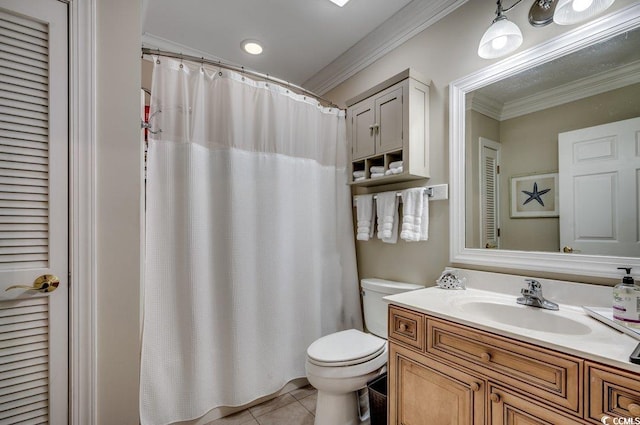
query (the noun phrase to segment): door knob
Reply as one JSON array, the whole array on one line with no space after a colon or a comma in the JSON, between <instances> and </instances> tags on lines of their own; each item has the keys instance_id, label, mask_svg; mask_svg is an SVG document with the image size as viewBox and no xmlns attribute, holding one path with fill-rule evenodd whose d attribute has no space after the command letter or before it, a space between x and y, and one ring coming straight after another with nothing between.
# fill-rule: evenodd
<instances>
[{"instance_id":1,"label":"door knob","mask_svg":"<svg viewBox=\"0 0 640 425\"><path fill-rule=\"evenodd\" d=\"M55 290L59 285L59 279L56 275L46 274L40 276L34 280L32 286L24 285L13 285L6 288L5 291L13 289L23 289L33 291L44 292L51 292Z\"/></svg>"},{"instance_id":2,"label":"door knob","mask_svg":"<svg viewBox=\"0 0 640 425\"><path fill-rule=\"evenodd\" d=\"M573 248L569 246L566 246L561 250L565 253L579 253L582 251Z\"/></svg>"}]
</instances>

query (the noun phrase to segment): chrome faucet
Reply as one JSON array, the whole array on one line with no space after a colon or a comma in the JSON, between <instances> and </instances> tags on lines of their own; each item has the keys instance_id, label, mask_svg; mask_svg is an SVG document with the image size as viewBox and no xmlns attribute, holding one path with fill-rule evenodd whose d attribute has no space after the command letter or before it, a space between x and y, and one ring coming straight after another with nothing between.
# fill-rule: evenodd
<instances>
[{"instance_id":1,"label":"chrome faucet","mask_svg":"<svg viewBox=\"0 0 640 425\"><path fill-rule=\"evenodd\" d=\"M542 286L537 280L531 279L525 279L525 281L528 285L528 288L522 288L521 292L523 296L517 299L517 303L529 306L537 307L552 310L558 310L559 308L558 304L552 302L545 299L542 294Z\"/></svg>"}]
</instances>

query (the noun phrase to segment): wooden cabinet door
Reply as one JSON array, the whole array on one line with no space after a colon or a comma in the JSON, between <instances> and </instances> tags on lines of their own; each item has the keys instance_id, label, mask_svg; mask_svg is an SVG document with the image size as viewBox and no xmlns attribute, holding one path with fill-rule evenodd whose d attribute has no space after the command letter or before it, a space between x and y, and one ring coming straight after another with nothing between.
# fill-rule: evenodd
<instances>
[{"instance_id":1,"label":"wooden cabinet door","mask_svg":"<svg viewBox=\"0 0 640 425\"><path fill-rule=\"evenodd\" d=\"M549 405L543 406L515 393L489 383L489 425L545 425L556 424L560 425L583 424L583 422L558 413L550 409Z\"/></svg>"},{"instance_id":2,"label":"wooden cabinet door","mask_svg":"<svg viewBox=\"0 0 640 425\"><path fill-rule=\"evenodd\" d=\"M373 101L366 100L352 107L352 126L351 130L352 156L353 160L361 159L375 154L375 144L374 140L375 134L375 113Z\"/></svg>"},{"instance_id":3,"label":"wooden cabinet door","mask_svg":"<svg viewBox=\"0 0 640 425\"><path fill-rule=\"evenodd\" d=\"M402 97L403 89L402 84L393 90L380 96L375 99L376 125L376 153L384 153L404 148L403 147L403 101Z\"/></svg>"},{"instance_id":4,"label":"wooden cabinet door","mask_svg":"<svg viewBox=\"0 0 640 425\"><path fill-rule=\"evenodd\" d=\"M485 411L485 381L450 367L391 343L389 367L390 371L389 390L389 425L479 425L484 423Z\"/></svg>"}]
</instances>

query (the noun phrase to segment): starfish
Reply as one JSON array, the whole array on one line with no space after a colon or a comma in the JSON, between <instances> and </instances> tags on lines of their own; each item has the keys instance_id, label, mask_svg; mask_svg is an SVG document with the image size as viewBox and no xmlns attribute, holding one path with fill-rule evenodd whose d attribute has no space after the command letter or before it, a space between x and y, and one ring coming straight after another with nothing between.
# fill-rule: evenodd
<instances>
[{"instance_id":1,"label":"starfish","mask_svg":"<svg viewBox=\"0 0 640 425\"><path fill-rule=\"evenodd\" d=\"M551 190L552 189L545 189L538 191L538 189L537 182L534 182L533 188L533 192L525 191L521 191L530 197L524 201L523 205L525 205L533 200L536 200L541 206L545 206L541 198L541 196L545 194Z\"/></svg>"}]
</instances>

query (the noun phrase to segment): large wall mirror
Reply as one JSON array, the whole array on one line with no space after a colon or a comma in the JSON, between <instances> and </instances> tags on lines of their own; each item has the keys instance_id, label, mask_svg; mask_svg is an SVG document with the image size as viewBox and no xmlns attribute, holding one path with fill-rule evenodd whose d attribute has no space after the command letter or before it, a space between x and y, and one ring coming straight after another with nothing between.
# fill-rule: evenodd
<instances>
[{"instance_id":1,"label":"large wall mirror","mask_svg":"<svg viewBox=\"0 0 640 425\"><path fill-rule=\"evenodd\" d=\"M457 263L606 277L619 276L617 267L623 265L640 266L640 4L636 4L585 25L452 83L450 87L451 205L451 262Z\"/></svg>"}]
</instances>

